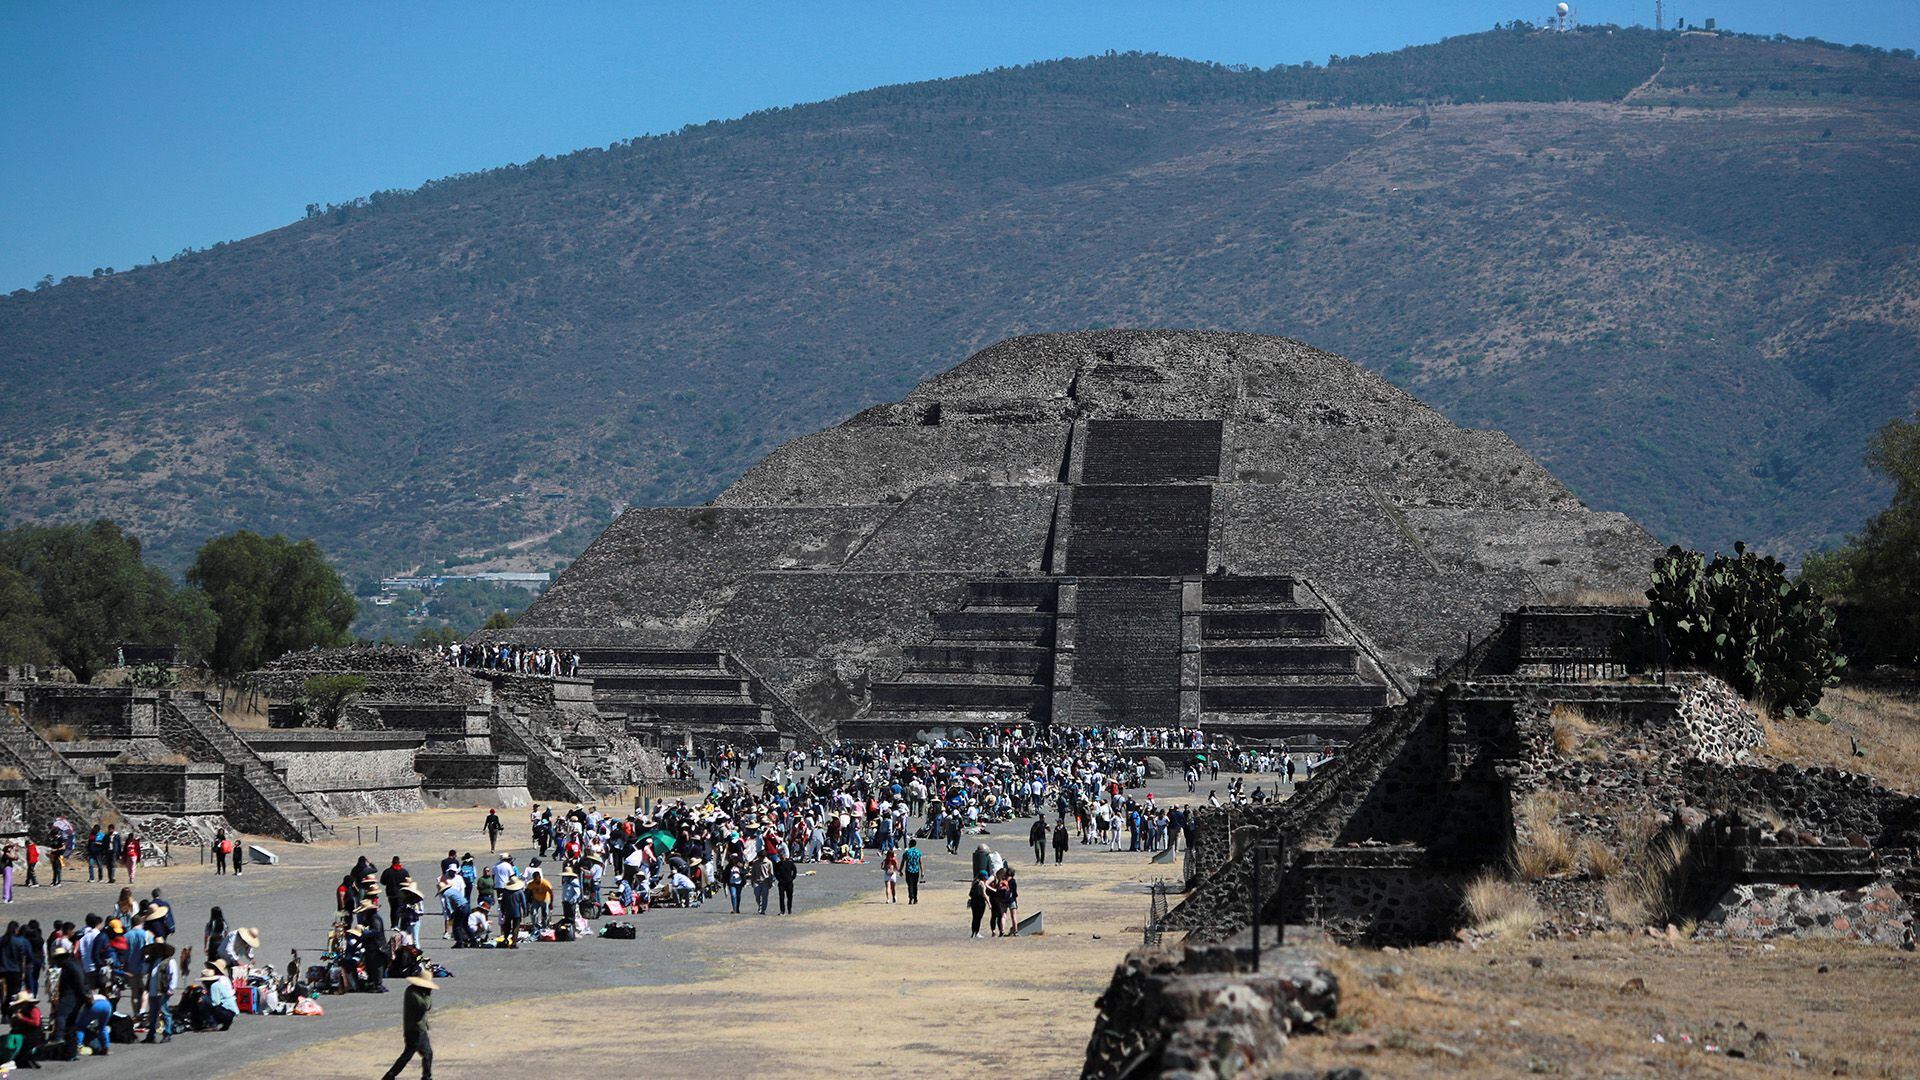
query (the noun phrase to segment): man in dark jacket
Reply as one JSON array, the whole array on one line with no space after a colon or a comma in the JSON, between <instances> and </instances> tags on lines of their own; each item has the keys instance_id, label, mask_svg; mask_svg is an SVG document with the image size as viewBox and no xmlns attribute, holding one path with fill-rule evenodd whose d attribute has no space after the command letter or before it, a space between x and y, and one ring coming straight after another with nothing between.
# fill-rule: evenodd
<instances>
[{"instance_id":1,"label":"man in dark jacket","mask_svg":"<svg viewBox=\"0 0 1920 1080\"><path fill-rule=\"evenodd\" d=\"M393 855L390 866L380 873L379 881L386 893L389 903L389 921L395 924L399 924L403 905L401 890L402 884L411 878L398 855Z\"/></svg>"},{"instance_id":2,"label":"man in dark jacket","mask_svg":"<svg viewBox=\"0 0 1920 1080\"><path fill-rule=\"evenodd\" d=\"M77 1057L81 1030L87 1010L91 1003L92 995L79 961L63 941L53 950L52 959L57 968L58 1007L55 1018L54 1041L63 1047L64 1060L71 1060Z\"/></svg>"},{"instance_id":3,"label":"man in dark jacket","mask_svg":"<svg viewBox=\"0 0 1920 1080\"><path fill-rule=\"evenodd\" d=\"M1066 820L1063 818L1057 822L1052 835L1052 841L1054 852L1054 863L1058 865L1063 862L1064 856L1070 844L1070 835L1066 825Z\"/></svg>"},{"instance_id":4,"label":"man in dark jacket","mask_svg":"<svg viewBox=\"0 0 1920 1080\"><path fill-rule=\"evenodd\" d=\"M774 879L776 884L780 914L790 914L793 910L793 896L794 884L798 874L797 865L784 848L773 865Z\"/></svg>"},{"instance_id":5,"label":"man in dark jacket","mask_svg":"<svg viewBox=\"0 0 1920 1080\"><path fill-rule=\"evenodd\" d=\"M384 1080L395 1080L416 1053L420 1055L422 1067L422 1080L431 1080L433 1055L429 1034L431 1002L431 992L439 987L430 976L424 974L408 978L408 987L403 1000L403 1028L404 1050L385 1074Z\"/></svg>"},{"instance_id":6,"label":"man in dark jacket","mask_svg":"<svg viewBox=\"0 0 1920 1080\"><path fill-rule=\"evenodd\" d=\"M388 952L387 927L381 916L378 903L370 898L360 905L358 915L363 932L361 939L365 952L366 991L376 993L385 993L384 978L391 959Z\"/></svg>"},{"instance_id":7,"label":"man in dark jacket","mask_svg":"<svg viewBox=\"0 0 1920 1080\"><path fill-rule=\"evenodd\" d=\"M1045 854L1048 837L1048 830L1044 814L1037 817L1030 829L1030 844L1035 855L1036 865L1044 865L1046 861Z\"/></svg>"}]
</instances>

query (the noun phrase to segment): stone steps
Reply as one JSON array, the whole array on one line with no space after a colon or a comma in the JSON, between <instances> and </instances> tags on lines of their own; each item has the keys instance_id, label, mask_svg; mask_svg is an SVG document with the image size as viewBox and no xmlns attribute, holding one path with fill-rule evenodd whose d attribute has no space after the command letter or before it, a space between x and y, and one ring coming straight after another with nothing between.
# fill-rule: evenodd
<instances>
[{"instance_id":1,"label":"stone steps","mask_svg":"<svg viewBox=\"0 0 1920 1080\"><path fill-rule=\"evenodd\" d=\"M1081 473L1082 484L1150 484L1218 478L1223 424L1218 420L1138 420L1112 419L1087 421Z\"/></svg>"},{"instance_id":2,"label":"stone steps","mask_svg":"<svg viewBox=\"0 0 1920 1080\"><path fill-rule=\"evenodd\" d=\"M596 688L612 692L632 691L666 695L744 697L748 695L748 681L737 676L715 675L619 673L615 674L597 674L592 677Z\"/></svg>"},{"instance_id":3,"label":"stone steps","mask_svg":"<svg viewBox=\"0 0 1920 1080\"><path fill-rule=\"evenodd\" d=\"M993 578L972 581L967 585L964 606L971 608L980 607L1023 608L1031 610L1053 610L1058 586L1054 581L1046 579Z\"/></svg>"},{"instance_id":4,"label":"stone steps","mask_svg":"<svg viewBox=\"0 0 1920 1080\"><path fill-rule=\"evenodd\" d=\"M1296 603L1295 590L1296 583L1293 578L1280 576L1207 576L1202 583L1202 602L1209 607L1228 607L1246 605L1291 606Z\"/></svg>"},{"instance_id":5,"label":"stone steps","mask_svg":"<svg viewBox=\"0 0 1920 1080\"><path fill-rule=\"evenodd\" d=\"M994 611L984 612L962 610L950 612L935 612L932 619L934 636L945 641L976 641L1011 644L1051 645L1054 632L1054 617L1051 613Z\"/></svg>"},{"instance_id":6,"label":"stone steps","mask_svg":"<svg viewBox=\"0 0 1920 1080\"><path fill-rule=\"evenodd\" d=\"M1207 570L1212 488L1206 485L1082 485L1074 488L1067 553L1067 573L1086 576L1178 576L1203 574Z\"/></svg>"},{"instance_id":7,"label":"stone steps","mask_svg":"<svg viewBox=\"0 0 1920 1080\"><path fill-rule=\"evenodd\" d=\"M1357 669L1358 651L1355 646L1328 642L1290 642L1282 644L1203 644L1200 655L1203 678L1223 676L1354 673Z\"/></svg>"},{"instance_id":8,"label":"stone steps","mask_svg":"<svg viewBox=\"0 0 1920 1080\"><path fill-rule=\"evenodd\" d=\"M175 695L164 700L160 707L164 712L190 729L193 737L211 748L217 760L226 765L228 785L237 783L245 787L280 820L273 823L284 839L303 840L333 832L327 822L292 789L272 766L233 732L205 703ZM229 806L235 805L236 795L230 792L227 797ZM269 831L263 828L250 827L250 831ZM162 731L168 730L163 720Z\"/></svg>"},{"instance_id":9,"label":"stone steps","mask_svg":"<svg viewBox=\"0 0 1920 1080\"><path fill-rule=\"evenodd\" d=\"M1030 714L1046 705L1051 688L1034 685L1013 685L891 682L874 685L871 692L873 708L887 711L918 710L963 711L973 709L1000 710Z\"/></svg>"},{"instance_id":10,"label":"stone steps","mask_svg":"<svg viewBox=\"0 0 1920 1080\"><path fill-rule=\"evenodd\" d=\"M1334 684L1283 684L1207 683L1200 688L1202 710L1217 712L1267 712L1310 711L1370 713L1373 709L1387 704L1388 696L1385 686L1362 683Z\"/></svg>"},{"instance_id":11,"label":"stone steps","mask_svg":"<svg viewBox=\"0 0 1920 1080\"><path fill-rule=\"evenodd\" d=\"M570 651L579 655L582 671L590 668L637 667L687 671L702 670L725 670L724 656L718 651L706 650L655 649L622 647L580 647Z\"/></svg>"},{"instance_id":12,"label":"stone steps","mask_svg":"<svg viewBox=\"0 0 1920 1080\"><path fill-rule=\"evenodd\" d=\"M1052 669L1053 650L1037 646L980 644L974 645L935 643L923 646L903 646L902 655L908 671L918 673L972 673L1022 675L1040 678Z\"/></svg>"},{"instance_id":13,"label":"stone steps","mask_svg":"<svg viewBox=\"0 0 1920 1080\"><path fill-rule=\"evenodd\" d=\"M1274 608L1270 609L1228 609L1202 611L1201 631L1203 640L1242 639L1324 638L1326 634L1326 612L1316 608Z\"/></svg>"}]
</instances>

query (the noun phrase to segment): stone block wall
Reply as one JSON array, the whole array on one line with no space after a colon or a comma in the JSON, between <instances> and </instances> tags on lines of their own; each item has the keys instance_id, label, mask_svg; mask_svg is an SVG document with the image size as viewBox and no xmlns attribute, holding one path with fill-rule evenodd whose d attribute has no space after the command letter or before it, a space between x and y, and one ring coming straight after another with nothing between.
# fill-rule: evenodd
<instances>
[{"instance_id":1,"label":"stone block wall","mask_svg":"<svg viewBox=\"0 0 1920 1080\"><path fill-rule=\"evenodd\" d=\"M426 737L418 732L353 731L303 729L243 733L242 737L255 752L270 762L295 792L317 802L334 815L345 816L411 812L425 808L421 777L414 767L415 756L426 743Z\"/></svg>"},{"instance_id":2,"label":"stone block wall","mask_svg":"<svg viewBox=\"0 0 1920 1080\"><path fill-rule=\"evenodd\" d=\"M1128 954L1097 1003L1099 1012L1082 1071L1082 1080L1117 1080L1122 1077L1273 1076L1290 1037L1318 1030L1338 1014L1340 990L1337 978L1314 957L1299 949L1275 949L1263 953L1260 972L1251 971L1251 954L1223 946L1136 949Z\"/></svg>"},{"instance_id":3,"label":"stone block wall","mask_svg":"<svg viewBox=\"0 0 1920 1080\"><path fill-rule=\"evenodd\" d=\"M183 818L218 817L224 813L225 766L214 764L158 764L119 762L110 767L114 803L127 814L157 814Z\"/></svg>"},{"instance_id":4,"label":"stone block wall","mask_svg":"<svg viewBox=\"0 0 1920 1080\"><path fill-rule=\"evenodd\" d=\"M422 786L430 802L445 806L466 805L504 807L527 807L532 801L527 788L527 765L525 756L497 754L465 754L423 750L415 756L415 767L422 777Z\"/></svg>"},{"instance_id":5,"label":"stone block wall","mask_svg":"<svg viewBox=\"0 0 1920 1080\"><path fill-rule=\"evenodd\" d=\"M30 812L29 808L30 794L28 782L19 780L0 781L0 843L14 842L25 838L29 831Z\"/></svg>"},{"instance_id":6,"label":"stone block wall","mask_svg":"<svg viewBox=\"0 0 1920 1080\"><path fill-rule=\"evenodd\" d=\"M1912 907L1890 879L1879 879L1866 884L1837 888L1822 888L1796 882L1734 883L1725 890L1700 923L1695 936L1712 939L1763 941L1779 938L1847 940L1876 945L1914 947L1914 915Z\"/></svg>"}]
</instances>

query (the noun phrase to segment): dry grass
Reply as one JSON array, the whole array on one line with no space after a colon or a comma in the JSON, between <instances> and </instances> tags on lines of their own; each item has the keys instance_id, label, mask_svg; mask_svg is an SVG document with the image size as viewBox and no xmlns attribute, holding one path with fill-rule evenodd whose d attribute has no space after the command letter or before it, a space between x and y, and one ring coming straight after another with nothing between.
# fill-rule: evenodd
<instances>
[{"instance_id":1,"label":"dry grass","mask_svg":"<svg viewBox=\"0 0 1920 1080\"><path fill-rule=\"evenodd\" d=\"M1554 748L1560 756L1590 758L1600 756L1599 738L1606 729L1590 719L1577 707L1563 704L1554 706L1549 718Z\"/></svg>"},{"instance_id":2,"label":"dry grass","mask_svg":"<svg viewBox=\"0 0 1920 1080\"><path fill-rule=\"evenodd\" d=\"M1803 766L1816 765L1870 773L1884 785L1908 792L1920 792L1920 702L1895 695L1850 687L1838 687L1828 690L1820 707L1834 721L1828 725L1804 718L1772 718L1762 711L1766 740L1760 751L1770 758ZM1861 755L1855 757L1856 743Z\"/></svg>"},{"instance_id":3,"label":"dry grass","mask_svg":"<svg viewBox=\"0 0 1920 1080\"><path fill-rule=\"evenodd\" d=\"M36 729L43 738L50 742L70 742L76 740L79 732L71 725L62 723L37 727Z\"/></svg>"},{"instance_id":4,"label":"dry grass","mask_svg":"<svg viewBox=\"0 0 1920 1080\"><path fill-rule=\"evenodd\" d=\"M1538 905L1522 886L1496 874L1490 873L1476 879L1467 886L1463 898L1465 910L1472 927L1482 933L1501 938L1524 938L1539 926L1545 917Z\"/></svg>"},{"instance_id":5,"label":"dry grass","mask_svg":"<svg viewBox=\"0 0 1920 1080\"><path fill-rule=\"evenodd\" d=\"M1616 922L1628 925L1664 925L1678 918L1677 900L1686 890L1686 878L1691 842L1686 832L1669 829L1654 834L1624 869L1610 880L1605 893L1609 916Z\"/></svg>"},{"instance_id":6,"label":"dry grass","mask_svg":"<svg viewBox=\"0 0 1920 1080\"><path fill-rule=\"evenodd\" d=\"M1369 952L1345 952L1360 979L1342 981L1342 1021L1347 1020L1347 986L1365 985L1366 1008L1350 1033L1338 1022L1334 1034L1290 1039L1283 1061L1286 1068L1314 1074L1333 1068L1360 1067L1369 1077L1426 1078L1558 1076L1565 1077L1737 1077L1774 1075L1912 1077L1912 1042L1920 1033L1920 996L1911 992L1920 967L1915 954L1836 943L1781 943L1771 951L1740 944L1660 941L1624 936L1612 939L1487 941L1475 950L1446 946L1409 949L1383 959L1404 973L1393 983L1365 979ZM1704 1049L1708 1044L1745 1054L1745 1061Z\"/></svg>"},{"instance_id":7,"label":"dry grass","mask_svg":"<svg viewBox=\"0 0 1920 1080\"><path fill-rule=\"evenodd\" d=\"M0 767L0 781L18 781L25 778L20 769L10 766Z\"/></svg>"},{"instance_id":8,"label":"dry grass","mask_svg":"<svg viewBox=\"0 0 1920 1080\"><path fill-rule=\"evenodd\" d=\"M1579 860L1589 876L1596 880L1610 880L1622 870L1623 862L1619 855L1596 837L1589 836L1582 838L1579 844Z\"/></svg>"},{"instance_id":9,"label":"dry grass","mask_svg":"<svg viewBox=\"0 0 1920 1080\"><path fill-rule=\"evenodd\" d=\"M1569 834L1553 820L1560 810L1557 800L1545 793L1535 792L1525 797L1517 811L1517 839L1512 858L1513 869L1519 876L1531 880L1539 880L1568 873L1576 867L1575 845Z\"/></svg>"},{"instance_id":10,"label":"dry grass","mask_svg":"<svg viewBox=\"0 0 1920 1080\"><path fill-rule=\"evenodd\" d=\"M1547 593L1534 603L1541 606L1593 607L1648 607L1648 601L1643 590L1574 588Z\"/></svg>"}]
</instances>

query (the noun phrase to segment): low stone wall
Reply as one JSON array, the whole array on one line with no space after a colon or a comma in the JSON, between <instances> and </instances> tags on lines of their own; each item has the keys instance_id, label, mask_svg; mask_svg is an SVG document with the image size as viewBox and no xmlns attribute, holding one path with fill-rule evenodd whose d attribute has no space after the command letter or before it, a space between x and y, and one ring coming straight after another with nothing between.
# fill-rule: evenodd
<instances>
[{"instance_id":1,"label":"low stone wall","mask_svg":"<svg viewBox=\"0 0 1920 1080\"><path fill-rule=\"evenodd\" d=\"M224 817L226 770L223 765L198 763L162 764L119 762L110 766L111 796L116 806L126 815L157 815L181 820L197 832L208 834Z\"/></svg>"},{"instance_id":2,"label":"low stone wall","mask_svg":"<svg viewBox=\"0 0 1920 1080\"><path fill-rule=\"evenodd\" d=\"M415 757L426 744L426 737L418 732L350 731L315 729L286 729L238 733L254 751L269 762L295 792L318 803L333 816L362 816L371 814L412 812L426 807L421 777L415 768Z\"/></svg>"},{"instance_id":3,"label":"low stone wall","mask_svg":"<svg viewBox=\"0 0 1920 1080\"><path fill-rule=\"evenodd\" d=\"M22 780L0 781L0 843L17 841L25 838L29 830L29 784Z\"/></svg>"},{"instance_id":4,"label":"low stone wall","mask_svg":"<svg viewBox=\"0 0 1920 1080\"><path fill-rule=\"evenodd\" d=\"M442 806L463 806L523 807L533 803L527 788L527 762L523 755L442 753L422 750L415 756L415 767L422 777L422 786L430 803Z\"/></svg>"},{"instance_id":5,"label":"low stone wall","mask_svg":"<svg viewBox=\"0 0 1920 1080\"><path fill-rule=\"evenodd\" d=\"M1278 922L1323 926L1336 940L1390 944L1436 941L1460 927L1464 887L1483 869L1477 866L1453 867L1432 863L1422 851L1390 848L1355 848L1303 851L1298 855L1266 917Z\"/></svg>"},{"instance_id":6,"label":"low stone wall","mask_svg":"<svg viewBox=\"0 0 1920 1080\"><path fill-rule=\"evenodd\" d=\"M1272 949L1263 954L1259 973L1250 971L1250 954L1225 946L1190 947L1146 948L1130 951L1097 1003L1099 1012L1082 1071L1083 1080L1116 1080L1121 1077L1213 1077L1273 1075L1290 1036L1318 1029L1338 1014L1339 981L1316 959L1300 949Z\"/></svg>"},{"instance_id":7,"label":"low stone wall","mask_svg":"<svg viewBox=\"0 0 1920 1080\"><path fill-rule=\"evenodd\" d=\"M1891 879L1881 879L1857 887L1827 888L1792 882L1735 883L1726 889L1699 924L1696 936L1713 939L1764 940L1779 938L1852 940L1868 944L1914 947L1914 912Z\"/></svg>"}]
</instances>

